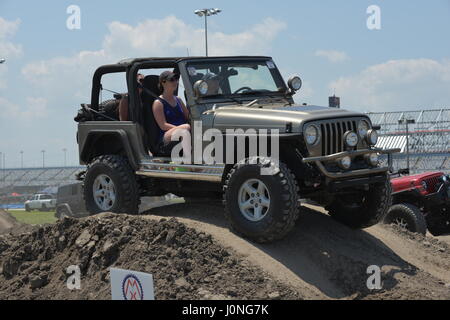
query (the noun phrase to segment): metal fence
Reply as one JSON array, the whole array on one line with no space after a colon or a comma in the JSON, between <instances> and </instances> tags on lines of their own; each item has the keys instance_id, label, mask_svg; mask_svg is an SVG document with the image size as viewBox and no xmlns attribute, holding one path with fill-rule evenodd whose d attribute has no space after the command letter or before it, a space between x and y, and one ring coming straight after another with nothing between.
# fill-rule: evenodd
<instances>
[{"instance_id":1,"label":"metal fence","mask_svg":"<svg viewBox=\"0 0 450 320\"><path fill-rule=\"evenodd\" d=\"M397 169L407 168L407 161L408 157L407 152L409 149L409 160L411 173L419 173L429 171L439 171L450 172L450 108L428 110L393 112L367 113L374 124L381 126L378 147L389 148L400 148L402 151L394 156L394 168ZM403 120L410 120L408 124Z\"/></svg>"}]
</instances>

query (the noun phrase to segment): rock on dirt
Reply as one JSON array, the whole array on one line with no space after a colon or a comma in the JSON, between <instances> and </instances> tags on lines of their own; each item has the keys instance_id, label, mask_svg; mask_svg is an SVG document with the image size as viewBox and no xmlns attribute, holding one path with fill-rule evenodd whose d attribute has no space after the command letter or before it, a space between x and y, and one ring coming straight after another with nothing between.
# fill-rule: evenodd
<instances>
[{"instance_id":1,"label":"rock on dirt","mask_svg":"<svg viewBox=\"0 0 450 320\"><path fill-rule=\"evenodd\" d=\"M31 232L19 235L0 235L0 299L111 299L108 268L115 267L154 274L156 299L265 299L269 298L284 299L302 299L301 294L288 286L272 279L260 268L246 264L236 255L216 242L210 235L196 231L173 219L148 220L133 216L109 214L103 214L93 217L79 219L65 218L53 225L37 227ZM69 276L66 271L70 265L78 265L81 270L81 290L69 290L66 283Z\"/></svg>"}]
</instances>

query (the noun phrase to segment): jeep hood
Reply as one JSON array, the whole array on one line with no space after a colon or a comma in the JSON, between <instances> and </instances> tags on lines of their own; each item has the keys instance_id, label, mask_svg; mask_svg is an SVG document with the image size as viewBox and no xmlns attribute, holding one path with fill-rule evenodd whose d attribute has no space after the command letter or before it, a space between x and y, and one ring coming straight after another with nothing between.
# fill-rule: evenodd
<instances>
[{"instance_id":1,"label":"jeep hood","mask_svg":"<svg viewBox=\"0 0 450 320\"><path fill-rule=\"evenodd\" d=\"M365 115L357 112L348 111L343 109L315 106L305 106L295 105L293 106L264 106L262 109L257 106L248 107L236 106L228 106L219 108L215 111L214 124L214 128L226 130L224 129L243 128L241 129L256 128L278 129L284 131L287 123L292 123L292 132L301 132L303 124L310 121L331 119L353 117L366 117Z\"/></svg>"}]
</instances>

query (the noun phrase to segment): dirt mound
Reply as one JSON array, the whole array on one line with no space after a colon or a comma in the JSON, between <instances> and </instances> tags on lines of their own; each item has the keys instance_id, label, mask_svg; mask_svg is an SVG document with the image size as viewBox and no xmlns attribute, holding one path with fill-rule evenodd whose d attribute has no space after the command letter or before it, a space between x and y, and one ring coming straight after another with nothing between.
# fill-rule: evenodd
<instances>
[{"instance_id":1,"label":"dirt mound","mask_svg":"<svg viewBox=\"0 0 450 320\"><path fill-rule=\"evenodd\" d=\"M0 235L0 299L110 299L109 267L116 267L152 273L155 281L155 299L299 299L303 297L299 293L271 278L258 267L253 266L219 244L209 235L187 227L175 219L150 220L126 215L103 214L98 216L81 219L66 218L54 225L38 227L32 232L18 236L10 235ZM81 270L81 290L68 290L66 284L67 278L66 269L71 265L79 265Z\"/></svg>"},{"instance_id":2,"label":"dirt mound","mask_svg":"<svg viewBox=\"0 0 450 320\"><path fill-rule=\"evenodd\" d=\"M14 216L13 216L8 212L1 210L0 211L0 235L8 233L17 235L18 234L24 233L29 231L33 228L29 225L24 224L17 221Z\"/></svg>"},{"instance_id":3,"label":"dirt mound","mask_svg":"<svg viewBox=\"0 0 450 320\"><path fill-rule=\"evenodd\" d=\"M291 233L283 240L270 244L261 245L250 242L230 232L228 223L217 206L177 204L148 210L146 218L153 219L176 217L188 226L212 235L216 239L225 246L245 256L248 261L262 268L274 278L293 287L308 299L450 299L450 248L444 243L434 238L418 236L382 225L378 225L365 230L352 230L336 222L319 207L302 207L301 216ZM369 276L368 269L372 265L381 269L381 290L371 290L366 286Z\"/></svg>"}]
</instances>

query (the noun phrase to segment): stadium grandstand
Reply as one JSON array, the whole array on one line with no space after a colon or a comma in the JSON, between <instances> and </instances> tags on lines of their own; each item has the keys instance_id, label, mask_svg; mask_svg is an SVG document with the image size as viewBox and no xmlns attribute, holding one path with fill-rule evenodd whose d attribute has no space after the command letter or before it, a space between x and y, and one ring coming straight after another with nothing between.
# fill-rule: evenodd
<instances>
[{"instance_id":1,"label":"stadium grandstand","mask_svg":"<svg viewBox=\"0 0 450 320\"><path fill-rule=\"evenodd\" d=\"M402 149L400 153L394 155L394 168L395 170L408 168L408 157L410 174L420 173L430 171L442 171L446 173L450 173L450 108L446 109L439 109L414 111L367 113L371 119L373 124L381 126L379 142L376 147L389 148L397 148Z\"/></svg>"},{"instance_id":2,"label":"stadium grandstand","mask_svg":"<svg viewBox=\"0 0 450 320\"><path fill-rule=\"evenodd\" d=\"M76 167L59 167L37 168L9 169L4 169L0 170L0 207L10 206L17 206L22 205L25 200L35 193L43 193L56 194L58 186L76 182L76 174L86 169L84 168L86 167L78 166Z\"/></svg>"}]
</instances>

